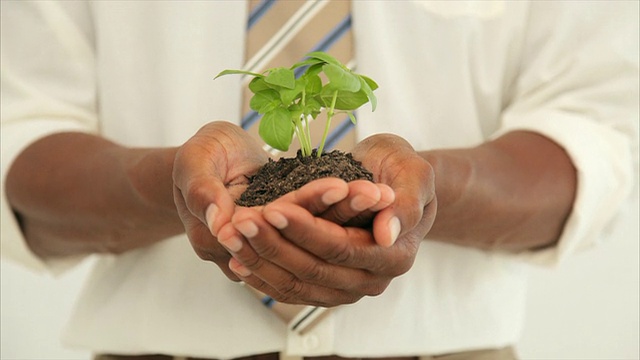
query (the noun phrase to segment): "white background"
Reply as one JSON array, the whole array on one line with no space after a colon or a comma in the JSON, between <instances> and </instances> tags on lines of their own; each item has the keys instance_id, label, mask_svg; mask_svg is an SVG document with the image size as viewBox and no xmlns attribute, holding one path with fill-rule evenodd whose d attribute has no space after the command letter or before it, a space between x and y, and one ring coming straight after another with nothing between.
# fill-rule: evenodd
<instances>
[{"instance_id":1,"label":"white background","mask_svg":"<svg viewBox=\"0 0 640 360\"><path fill-rule=\"evenodd\" d=\"M519 356L524 359L581 359L625 360L640 359L639 344L639 244L640 240L638 204L637 199L623 215L622 220L604 244L594 250L574 256L558 269L536 269L532 271L527 320L522 340L518 346ZM1 330L0 358L4 360L47 360L51 359L70 360L90 359L90 354L61 348L58 340L60 332L73 304L74 299L89 268L86 264L59 279L29 273L13 264L4 261L0 264L1 278Z\"/></svg>"}]
</instances>

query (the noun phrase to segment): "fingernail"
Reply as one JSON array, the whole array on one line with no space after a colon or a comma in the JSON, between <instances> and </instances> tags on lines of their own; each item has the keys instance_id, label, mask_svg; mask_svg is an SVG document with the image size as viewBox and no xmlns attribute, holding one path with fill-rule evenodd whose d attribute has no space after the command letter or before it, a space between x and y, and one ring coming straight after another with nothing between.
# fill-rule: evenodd
<instances>
[{"instance_id":1,"label":"fingernail","mask_svg":"<svg viewBox=\"0 0 640 360\"><path fill-rule=\"evenodd\" d=\"M251 275L252 273L249 269L236 260L236 259L232 258L229 262L229 269L231 270L239 276L242 277L247 277Z\"/></svg>"},{"instance_id":2,"label":"fingernail","mask_svg":"<svg viewBox=\"0 0 640 360\"><path fill-rule=\"evenodd\" d=\"M345 195L344 191L342 191L339 189L333 189L324 193L321 198L322 202L327 206L332 205L343 199Z\"/></svg>"},{"instance_id":3,"label":"fingernail","mask_svg":"<svg viewBox=\"0 0 640 360\"><path fill-rule=\"evenodd\" d=\"M225 248L231 252L237 253L241 250L243 245L242 241L239 237L235 236L231 236L230 238L224 239L218 238L219 243L225 247Z\"/></svg>"},{"instance_id":4,"label":"fingernail","mask_svg":"<svg viewBox=\"0 0 640 360\"><path fill-rule=\"evenodd\" d=\"M366 196L362 195L357 195L351 200L350 205L351 209L358 212L362 211L366 209L370 206L371 202L371 199Z\"/></svg>"},{"instance_id":5,"label":"fingernail","mask_svg":"<svg viewBox=\"0 0 640 360\"><path fill-rule=\"evenodd\" d=\"M264 218L272 225L278 229L283 229L287 227L288 225L288 221L287 219L284 215L279 212L275 211L269 211L264 213Z\"/></svg>"},{"instance_id":6,"label":"fingernail","mask_svg":"<svg viewBox=\"0 0 640 360\"><path fill-rule=\"evenodd\" d=\"M211 233L215 236L217 236L214 229L213 228L213 224L215 220L218 213L218 207L214 204L210 204L207 208L205 214L205 219L208 227Z\"/></svg>"},{"instance_id":7,"label":"fingernail","mask_svg":"<svg viewBox=\"0 0 640 360\"><path fill-rule=\"evenodd\" d=\"M394 216L389 221L389 225L390 235L391 235L389 247L393 245L397 239L400 233L401 229L401 224L398 218Z\"/></svg>"},{"instance_id":8,"label":"fingernail","mask_svg":"<svg viewBox=\"0 0 640 360\"><path fill-rule=\"evenodd\" d=\"M255 237L258 233L258 231L259 231L257 226L253 221L249 220L245 220L235 225L235 228L246 237L249 238Z\"/></svg>"}]
</instances>

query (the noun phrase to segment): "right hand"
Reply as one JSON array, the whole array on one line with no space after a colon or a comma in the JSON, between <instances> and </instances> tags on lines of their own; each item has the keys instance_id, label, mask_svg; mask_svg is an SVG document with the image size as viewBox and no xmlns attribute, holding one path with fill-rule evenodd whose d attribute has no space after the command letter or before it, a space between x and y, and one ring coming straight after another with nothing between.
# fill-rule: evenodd
<instances>
[{"instance_id":1,"label":"right hand","mask_svg":"<svg viewBox=\"0 0 640 360\"><path fill-rule=\"evenodd\" d=\"M215 262L230 280L240 280L229 268L228 264L231 256L217 241L217 234L223 225L230 222L235 210L235 201L246 188L248 176L256 172L258 168L267 162L268 156L257 141L239 127L230 123L221 121L210 123L201 128L195 135L179 148L175 157L173 172L174 191L174 200L180 217L190 242L196 253L203 260Z\"/></svg>"},{"instance_id":2,"label":"right hand","mask_svg":"<svg viewBox=\"0 0 640 360\"><path fill-rule=\"evenodd\" d=\"M341 253L341 249L346 249L361 261L364 257L377 258L388 250L376 245L370 230L375 214L393 204L395 196L390 186L361 180L348 183L336 178L324 178L312 182L275 200L261 208L238 208L232 218L232 222L224 226L219 233L218 239L233 257L228 264L231 270L247 284L281 302L331 306L355 302L363 296L379 294L389 283L392 278L386 274L375 274L366 267L356 266L343 266L325 259ZM313 241L320 245L325 256L313 256L300 241L314 236ZM280 214L276 218L274 212L267 209L273 209Z\"/></svg>"}]
</instances>

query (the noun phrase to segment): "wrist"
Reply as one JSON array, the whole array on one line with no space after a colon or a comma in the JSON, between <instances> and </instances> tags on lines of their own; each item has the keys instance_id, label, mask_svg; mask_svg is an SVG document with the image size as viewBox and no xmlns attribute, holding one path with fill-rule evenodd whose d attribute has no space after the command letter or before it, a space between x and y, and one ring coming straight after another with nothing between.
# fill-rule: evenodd
<instances>
[{"instance_id":1,"label":"wrist","mask_svg":"<svg viewBox=\"0 0 640 360\"><path fill-rule=\"evenodd\" d=\"M445 214L449 211L458 208L463 201L464 195L468 192L474 173L474 163L464 150L455 150L434 150L419 152L419 155L423 157L432 167L435 175L435 182L436 194L438 201L438 214Z\"/></svg>"},{"instance_id":2,"label":"wrist","mask_svg":"<svg viewBox=\"0 0 640 360\"><path fill-rule=\"evenodd\" d=\"M134 192L143 205L164 212L175 213L177 219L177 213L173 197L173 181L172 177L174 160L178 148L170 148L144 149L128 149L128 160L125 165L128 178Z\"/></svg>"}]
</instances>

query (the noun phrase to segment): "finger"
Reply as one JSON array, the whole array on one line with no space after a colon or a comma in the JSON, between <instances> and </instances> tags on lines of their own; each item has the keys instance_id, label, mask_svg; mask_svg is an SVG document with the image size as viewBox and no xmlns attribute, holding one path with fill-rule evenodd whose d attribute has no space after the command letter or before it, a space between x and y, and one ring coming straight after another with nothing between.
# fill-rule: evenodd
<instances>
[{"instance_id":1,"label":"finger","mask_svg":"<svg viewBox=\"0 0 640 360\"><path fill-rule=\"evenodd\" d=\"M321 217L337 224L342 224L346 223L363 212L377 205L381 197L381 193L379 187L372 182L364 180L356 180L348 183L348 196L342 201L336 203L321 214Z\"/></svg>"},{"instance_id":2,"label":"finger","mask_svg":"<svg viewBox=\"0 0 640 360\"><path fill-rule=\"evenodd\" d=\"M374 232L377 242L384 246L392 246L397 239L418 226L422 227L423 216L425 207L435 200L435 182L433 169L427 161L416 153L409 143L399 137L388 135L375 135L364 140L360 144L354 158L362 157L363 163L375 173L374 180L389 185L395 192L395 202L385 211L381 211L374 221ZM398 232L398 223L400 224Z\"/></svg>"},{"instance_id":3,"label":"finger","mask_svg":"<svg viewBox=\"0 0 640 360\"><path fill-rule=\"evenodd\" d=\"M287 288L292 276L305 283L318 284L337 289L351 289L354 283L360 283L367 279L364 271L347 268L342 268L324 262L281 236L280 232L265 221L259 212L248 210L244 211L240 210L233 216L232 223L237 232L229 235L237 237L228 244L226 226L224 236L220 238L220 242L232 252L233 256L248 268L252 273L256 273L263 279L278 289Z\"/></svg>"},{"instance_id":4,"label":"finger","mask_svg":"<svg viewBox=\"0 0 640 360\"><path fill-rule=\"evenodd\" d=\"M374 218L378 212L390 206L395 200L395 194L391 188L385 184L376 183L381 195L379 200L376 204L369 208L359 213L352 218L348 221L344 223L345 226L366 227L370 227Z\"/></svg>"},{"instance_id":5,"label":"finger","mask_svg":"<svg viewBox=\"0 0 640 360\"><path fill-rule=\"evenodd\" d=\"M376 262L383 261L396 261L400 256L391 249L384 249L376 244L372 235L368 230L352 227L343 227L327 220L313 216L296 205L288 203L284 203L264 209L263 217L272 224L276 224L282 236L298 246L327 262L342 266L369 270L376 267Z\"/></svg>"},{"instance_id":6,"label":"finger","mask_svg":"<svg viewBox=\"0 0 640 360\"><path fill-rule=\"evenodd\" d=\"M328 207L336 203L345 199L349 194L349 185L344 181L338 178L329 177L315 180L294 191L286 194L273 202L290 202L300 206L306 209L313 214L319 214L327 210Z\"/></svg>"},{"instance_id":7,"label":"finger","mask_svg":"<svg viewBox=\"0 0 640 360\"><path fill-rule=\"evenodd\" d=\"M214 236L223 223L229 221L234 209L234 204L225 186L223 176L215 171L216 167L212 160L207 160L211 153L203 152L200 147L185 144L178 152L174 163L173 177L175 188L184 201L184 205L192 215L208 226Z\"/></svg>"},{"instance_id":8,"label":"finger","mask_svg":"<svg viewBox=\"0 0 640 360\"><path fill-rule=\"evenodd\" d=\"M400 234L402 227L400 220L393 209L389 208L378 213L373 222L373 234L376 242L381 246L388 248L394 245Z\"/></svg>"},{"instance_id":9,"label":"finger","mask_svg":"<svg viewBox=\"0 0 640 360\"><path fill-rule=\"evenodd\" d=\"M228 267L228 262L231 256L227 251L218 244L216 238L212 236L208 228L198 219L192 216L186 207L183 198L176 192L175 196L176 207L185 228L185 231L196 255L203 260L214 262L231 281L239 281L239 279Z\"/></svg>"},{"instance_id":10,"label":"finger","mask_svg":"<svg viewBox=\"0 0 640 360\"><path fill-rule=\"evenodd\" d=\"M394 204L388 208L388 211L383 213L380 220L376 225L385 225L387 229L386 235L375 239L381 246L392 246L399 237L418 226L423 224L425 208L431 204L435 204L435 180L433 170L429 164L419 158L415 160L416 168L423 167L420 172L421 176L412 176L407 174L408 170L403 171L404 175L396 177L391 185L395 189L396 198ZM374 230L379 230L375 234L380 234L379 228Z\"/></svg>"},{"instance_id":11,"label":"finger","mask_svg":"<svg viewBox=\"0 0 640 360\"><path fill-rule=\"evenodd\" d=\"M239 127L227 122L220 121L208 124L199 130L192 138L179 148L174 161L173 177L174 183L180 192L190 213L208 226L214 236L223 224L229 221L235 206L230 190L237 191L242 188L242 183L246 183L246 175L251 173L266 161L266 155L255 141Z\"/></svg>"},{"instance_id":12,"label":"finger","mask_svg":"<svg viewBox=\"0 0 640 360\"><path fill-rule=\"evenodd\" d=\"M208 227L211 233L215 236L222 225L230 221L232 215L234 210L235 204L224 185L218 179L212 178L206 178L192 179L183 183L183 188L176 187L177 191L184 201L185 206L191 215L199 220Z\"/></svg>"},{"instance_id":13,"label":"finger","mask_svg":"<svg viewBox=\"0 0 640 360\"><path fill-rule=\"evenodd\" d=\"M356 294L320 286L310 285L306 285L294 279L289 283L291 290L282 292L255 274L251 273L246 267L236 259L232 258L229 262L229 267L235 271L245 284L267 295L273 300L277 302L289 304L309 305L325 307L331 307L339 305L350 304L354 303L364 296L364 294Z\"/></svg>"},{"instance_id":14,"label":"finger","mask_svg":"<svg viewBox=\"0 0 640 360\"><path fill-rule=\"evenodd\" d=\"M278 301L292 303L302 303L329 306L353 302L365 295L377 295L388 286L388 279L375 279L365 271L338 267L324 263L280 237L278 232L265 222L254 216L257 212L240 210L233 219L234 226L226 226L221 229L219 240L233 255L228 264L229 268L243 281L257 289L268 294Z\"/></svg>"},{"instance_id":15,"label":"finger","mask_svg":"<svg viewBox=\"0 0 640 360\"><path fill-rule=\"evenodd\" d=\"M372 212L376 212L381 210L391 205L395 200L395 194L392 188L385 184L378 183L377 185L381 195L379 200L377 204L367 210Z\"/></svg>"},{"instance_id":16,"label":"finger","mask_svg":"<svg viewBox=\"0 0 640 360\"><path fill-rule=\"evenodd\" d=\"M319 258L329 263L348 268L365 270L369 274L375 275L377 279L388 277L395 277L408 271L413 263L419 241L408 242L402 246L396 246L385 248L376 244L372 233L368 230L350 227L343 227L320 218L314 217L292 204L283 204L270 210L278 213L278 215L285 219L286 226L278 230L283 237ZM367 292L374 290L367 288ZM265 219L269 216L265 214Z\"/></svg>"}]
</instances>

